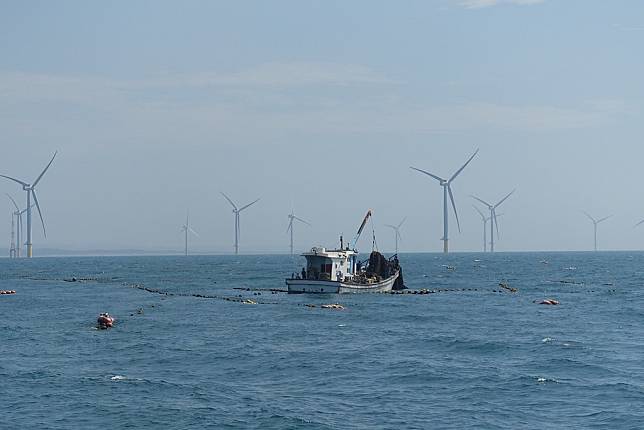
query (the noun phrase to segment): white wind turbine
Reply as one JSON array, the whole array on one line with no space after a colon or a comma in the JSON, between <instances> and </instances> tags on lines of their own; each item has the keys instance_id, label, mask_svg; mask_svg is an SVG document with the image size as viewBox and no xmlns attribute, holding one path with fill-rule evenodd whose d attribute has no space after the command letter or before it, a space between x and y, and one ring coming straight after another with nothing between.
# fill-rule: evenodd
<instances>
[{"instance_id":1,"label":"white wind turbine","mask_svg":"<svg viewBox=\"0 0 644 430\"><path fill-rule=\"evenodd\" d=\"M397 256L398 252L398 245L399 239L401 239L400 231L400 227L402 226L406 219L406 216L399 224L394 226L395 225L385 224L385 226L386 226L393 229L395 233L395 253Z\"/></svg>"},{"instance_id":2,"label":"white wind turbine","mask_svg":"<svg viewBox=\"0 0 644 430\"><path fill-rule=\"evenodd\" d=\"M474 205L471 206L479 213L479 214L483 223L483 252L487 252L487 222L491 220L491 217L489 216L486 217L479 208ZM497 218L502 216L504 214L496 214Z\"/></svg>"},{"instance_id":3,"label":"white wind turbine","mask_svg":"<svg viewBox=\"0 0 644 430\"><path fill-rule=\"evenodd\" d=\"M31 202L31 198L33 195L34 202L38 210L42 225L45 238L46 238L46 233L44 221L35 191L35 187L39 182L52 163L57 154L57 150L50 161L45 168L32 184L29 184L9 176L4 175L0 175L0 177L3 177L18 183L18 184L22 185L23 189L27 194L27 203L26 207L27 215L27 257L32 258L32 221L31 210L32 206Z\"/></svg>"},{"instance_id":4,"label":"white wind turbine","mask_svg":"<svg viewBox=\"0 0 644 430\"><path fill-rule=\"evenodd\" d=\"M473 195L470 196L487 206L490 211L490 222L491 220L490 233L491 237L490 244L490 252L494 252L494 231L496 225L497 238L499 234L496 210L503 202L513 194L517 190L513 190L497 203L494 206L481 199Z\"/></svg>"},{"instance_id":5,"label":"white wind turbine","mask_svg":"<svg viewBox=\"0 0 644 430\"><path fill-rule=\"evenodd\" d=\"M189 232L193 234L198 237L199 237L198 233L191 228L189 224L189 211L187 214L185 226L184 224L181 228L181 229L185 234L185 256L189 255L188 254L188 234Z\"/></svg>"},{"instance_id":6,"label":"white wind turbine","mask_svg":"<svg viewBox=\"0 0 644 430\"><path fill-rule=\"evenodd\" d=\"M252 202L238 209L231 199L225 194L222 191L221 193L232 206L233 208L232 212L234 213L235 223L235 255L238 255L240 231L240 215L239 217L240 212L244 210L260 200L259 198Z\"/></svg>"},{"instance_id":7,"label":"white wind turbine","mask_svg":"<svg viewBox=\"0 0 644 430\"><path fill-rule=\"evenodd\" d=\"M18 206L15 200L7 193L6 194L11 201L16 209L12 214L12 231L11 235L12 239L12 243L11 247L13 251L13 257L18 259L21 255L22 243L22 233L23 229L22 216L26 211L26 209L21 211ZM15 244L14 241L14 219L16 220L15 223ZM12 253L10 249L10 257Z\"/></svg>"},{"instance_id":8,"label":"white wind turbine","mask_svg":"<svg viewBox=\"0 0 644 430\"><path fill-rule=\"evenodd\" d=\"M289 215L288 214L289 221L288 226L286 232L288 233L290 230L290 254L293 255L293 224L295 220L296 220L305 224L309 226L311 226L311 224L304 220L294 215L293 211L293 209Z\"/></svg>"},{"instance_id":9,"label":"white wind turbine","mask_svg":"<svg viewBox=\"0 0 644 430\"><path fill-rule=\"evenodd\" d=\"M448 208L447 195L449 195L456 219L459 232L460 232L460 225L451 187L452 182L472 160L475 157L479 150L477 149L474 153L460 169L459 169L447 180L426 171L413 167L410 168L425 174L439 181L440 184L443 188L443 238L441 239L444 243L444 253L448 253Z\"/></svg>"},{"instance_id":10,"label":"white wind turbine","mask_svg":"<svg viewBox=\"0 0 644 430\"><path fill-rule=\"evenodd\" d=\"M612 217L612 215L607 216L598 220L595 220L591 215L584 211L582 212L593 222L594 230L594 251L597 251L597 225L602 222Z\"/></svg>"}]
</instances>

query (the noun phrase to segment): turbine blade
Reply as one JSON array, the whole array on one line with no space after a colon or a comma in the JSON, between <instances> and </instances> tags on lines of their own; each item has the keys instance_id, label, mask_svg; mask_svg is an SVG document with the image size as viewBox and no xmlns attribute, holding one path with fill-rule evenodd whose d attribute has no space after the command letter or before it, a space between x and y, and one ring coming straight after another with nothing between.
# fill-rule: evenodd
<instances>
[{"instance_id":1,"label":"turbine blade","mask_svg":"<svg viewBox=\"0 0 644 430\"><path fill-rule=\"evenodd\" d=\"M403 224L406 221L407 217L404 217L402 221L398 224L397 228L400 228Z\"/></svg>"},{"instance_id":2,"label":"turbine blade","mask_svg":"<svg viewBox=\"0 0 644 430\"><path fill-rule=\"evenodd\" d=\"M479 149L477 149L474 153L460 169L456 171L448 181L448 183L451 183L463 170L472 160L477 154L479 151Z\"/></svg>"},{"instance_id":3,"label":"turbine blade","mask_svg":"<svg viewBox=\"0 0 644 430\"><path fill-rule=\"evenodd\" d=\"M222 192L220 192L233 207L236 211L237 209L237 208L235 204L233 202L227 195Z\"/></svg>"},{"instance_id":4,"label":"turbine blade","mask_svg":"<svg viewBox=\"0 0 644 430\"><path fill-rule=\"evenodd\" d=\"M609 216L602 218L597 221L598 224L612 217L614 215L609 215Z\"/></svg>"},{"instance_id":5,"label":"turbine blade","mask_svg":"<svg viewBox=\"0 0 644 430\"><path fill-rule=\"evenodd\" d=\"M287 233L292 229L293 219L291 218L288 225L285 233Z\"/></svg>"},{"instance_id":6,"label":"turbine blade","mask_svg":"<svg viewBox=\"0 0 644 430\"><path fill-rule=\"evenodd\" d=\"M32 188L31 192L34 199L34 201L40 217L42 226L43 228L44 237L46 238L46 231L44 221L39 204L35 191Z\"/></svg>"},{"instance_id":7,"label":"turbine blade","mask_svg":"<svg viewBox=\"0 0 644 430\"><path fill-rule=\"evenodd\" d=\"M188 226L188 230L193 234L198 237L199 237L199 235L196 231L189 227Z\"/></svg>"},{"instance_id":8,"label":"turbine blade","mask_svg":"<svg viewBox=\"0 0 644 430\"><path fill-rule=\"evenodd\" d=\"M644 220L643 220L639 222L634 225L634 228L644 223Z\"/></svg>"},{"instance_id":9,"label":"turbine blade","mask_svg":"<svg viewBox=\"0 0 644 430\"><path fill-rule=\"evenodd\" d=\"M304 220L298 217L293 215L293 218L297 220L310 226L311 226L311 224Z\"/></svg>"},{"instance_id":10,"label":"turbine blade","mask_svg":"<svg viewBox=\"0 0 644 430\"><path fill-rule=\"evenodd\" d=\"M254 201L244 206L237 211L240 212L249 207L255 203L260 200L259 198Z\"/></svg>"},{"instance_id":11,"label":"turbine blade","mask_svg":"<svg viewBox=\"0 0 644 430\"><path fill-rule=\"evenodd\" d=\"M41 179L50 166L53 162L57 154L57 151L56 151L53 156L52 158L45 168L33 183L31 187L35 187Z\"/></svg>"},{"instance_id":12,"label":"turbine blade","mask_svg":"<svg viewBox=\"0 0 644 430\"><path fill-rule=\"evenodd\" d=\"M397 227L389 224L385 224L385 226L391 228L395 230L397 230Z\"/></svg>"},{"instance_id":13,"label":"turbine blade","mask_svg":"<svg viewBox=\"0 0 644 430\"><path fill-rule=\"evenodd\" d=\"M3 177L9 179L22 185L26 187L28 186L28 184L24 182L14 178L4 175L0 175L0 177Z\"/></svg>"},{"instance_id":14,"label":"turbine blade","mask_svg":"<svg viewBox=\"0 0 644 430\"><path fill-rule=\"evenodd\" d=\"M517 190L515 189L514 189L493 207L496 208L498 207L508 198Z\"/></svg>"},{"instance_id":15,"label":"turbine blade","mask_svg":"<svg viewBox=\"0 0 644 430\"><path fill-rule=\"evenodd\" d=\"M409 167L412 169L420 172L426 174L442 183L443 182L445 182L446 181L442 178L426 171L424 170L413 167Z\"/></svg>"},{"instance_id":16,"label":"turbine blade","mask_svg":"<svg viewBox=\"0 0 644 430\"><path fill-rule=\"evenodd\" d=\"M458 230L459 230L459 234L461 232L460 223L453 195L451 188L451 187L448 183L448 187L447 185L449 195L454 212L456 218Z\"/></svg>"},{"instance_id":17,"label":"turbine blade","mask_svg":"<svg viewBox=\"0 0 644 430\"><path fill-rule=\"evenodd\" d=\"M585 211L581 211L594 223L597 223L597 221L589 214Z\"/></svg>"},{"instance_id":18,"label":"turbine blade","mask_svg":"<svg viewBox=\"0 0 644 430\"><path fill-rule=\"evenodd\" d=\"M5 193L10 200L11 200L15 207L18 212L20 212L20 210L17 204L13 198L7 193Z\"/></svg>"},{"instance_id":19,"label":"turbine blade","mask_svg":"<svg viewBox=\"0 0 644 430\"><path fill-rule=\"evenodd\" d=\"M492 209L492 215L493 219L492 221L494 224L496 229L497 235L497 239L501 238L500 237L498 225L497 215L496 214L495 209Z\"/></svg>"},{"instance_id":20,"label":"turbine blade","mask_svg":"<svg viewBox=\"0 0 644 430\"><path fill-rule=\"evenodd\" d=\"M493 207L492 205L477 197L473 195L471 195L469 196L484 204L490 209Z\"/></svg>"},{"instance_id":21,"label":"turbine blade","mask_svg":"<svg viewBox=\"0 0 644 430\"><path fill-rule=\"evenodd\" d=\"M479 210L479 208L474 205L471 206L479 213L479 215L483 218L481 219L486 220L487 217L482 213L483 212Z\"/></svg>"}]
</instances>

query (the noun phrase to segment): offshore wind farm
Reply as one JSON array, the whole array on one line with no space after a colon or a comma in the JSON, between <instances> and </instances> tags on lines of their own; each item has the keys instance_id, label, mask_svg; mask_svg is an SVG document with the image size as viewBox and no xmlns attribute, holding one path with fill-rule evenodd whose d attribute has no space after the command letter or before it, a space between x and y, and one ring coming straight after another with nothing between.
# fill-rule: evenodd
<instances>
[{"instance_id":1,"label":"offshore wind farm","mask_svg":"<svg viewBox=\"0 0 644 430\"><path fill-rule=\"evenodd\" d=\"M21 258L25 247L27 257L33 257L32 245L31 210L35 206L40 217L44 239L47 239L44 221L36 195L35 188L52 164L58 153L56 150L53 156L37 178L30 184L10 176L0 175L1 177L19 184L26 193L26 201L29 206L21 209L13 197L6 193L10 203L11 224L8 256L12 258ZM443 253L449 253L448 236L449 206L451 205L460 238L462 232L456 202L450 185L472 161L479 152L478 148L459 169L455 171L448 180L427 171L413 167L410 168L438 181L443 190L443 203L442 207L443 223L443 234L440 240L443 242ZM515 188L495 203L491 203L471 193L471 198L484 205L490 214L485 216L475 205L474 208L483 221L483 252L495 252L495 245L500 236L496 210L516 192ZM231 206L234 220L233 251L235 255L239 254L241 227L240 214L258 202L259 198L239 208L227 194L219 192ZM288 222L286 232L290 237L288 253L293 256L296 251L294 244L294 223L313 227L309 222L295 215L293 209L288 216ZM382 242L395 254L399 253L400 228L407 219L405 216L397 225L383 224L394 232L394 241ZM183 254L188 256L188 236L200 237L190 225L188 214L181 230L184 234ZM596 219L585 211L580 211L593 223L594 235L593 251L597 251L597 229L599 224L612 217L612 215ZM426 214L421 214L418 207L410 207L416 214L415 218L423 224L423 231L427 225L423 222ZM26 239L23 244L23 214L27 218ZM437 251L430 245L423 245L422 251L429 252ZM268 253L279 253L284 251L275 246ZM391 172L382 182L388 181L397 173ZM202 249L198 253L210 254L214 251ZM524 217L524 222L530 223L535 221ZM567 209L573 212L574 208L559 208L559 211ZM146 250L139 250L134 253L146 253ZM336 234L341 235L343 230L337 230ZM640 221L634 226L637 227L644 222ZM132 247L128 243L128 249L137 249ZM418 231L417 235L427 233ZM416 203L425 198L416 199ZM307 248L300 248L301 253ZM211 218L210 223L217 219ZM465 248L461 252L470 250Z\"/></svg>"},{"instance_id":2,"label":"offshore wind farm","mask_svg":"<svg viewBox=\"0 0 644 430\"><path fill-rule=\"evenodd\" d=\"M1 428L256 429L396 429L641 428L644 421L642 352L644 293L644 201L638 192L644 182L644 89L643 2L524 0L438 0L427 2L342 2L280 1L39 2L7 0L0 15L0 147L0 338Z\"/></svg>"}]
</instances>

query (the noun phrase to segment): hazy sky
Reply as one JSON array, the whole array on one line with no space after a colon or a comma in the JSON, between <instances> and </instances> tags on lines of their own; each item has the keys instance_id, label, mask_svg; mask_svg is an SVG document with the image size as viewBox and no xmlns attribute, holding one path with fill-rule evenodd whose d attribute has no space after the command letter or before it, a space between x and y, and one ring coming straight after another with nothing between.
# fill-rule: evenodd
<instances>
[{"instance_id":1,"label":"hazy sky","mask_svg":"<svg viewBox=\"0 0 644 430\"><path fill-rule=\"evenodd\" d=\"M482 225L469 194L496 201L516 187L516 193L503 204L497 251L592 249L592 225L580 211L585 210L597 217L616 215L599 227L599 247L605 249L644 249L644 227L632 228L644 215L644 55L644 1L567 0L295 1L41 1L3 1L0 16L0 172L32 182L56 149L60 153L37 189L49 236L44 240L40 224L34 224L34 254L39 248L102 249L182 249L181 227L188 208L198 237L191 241L194 251L231 252L233 248L233 213L219 191L227 192L241 206L261 196L261 201L241 214L241 252L288 252L287 217L291 207L314 226L296 226L296 249L335 244L339 233L352 237L367 209L372 208L380 249L393 249L393 233L382 225L409 217L402 230L401 251L442 251L442 190L435 181L408 168L413 166L448 177L477 149L481 151L453 185L463 233L458 234L454 217L450 218L450 247L455 252L481 249ZM11 207L5 198L0 235L9 244ZM24 201L24 194L15 183L2 180L0 190ZM368 252L368 237L359 248Z\"/></svg>"}]
</instances>

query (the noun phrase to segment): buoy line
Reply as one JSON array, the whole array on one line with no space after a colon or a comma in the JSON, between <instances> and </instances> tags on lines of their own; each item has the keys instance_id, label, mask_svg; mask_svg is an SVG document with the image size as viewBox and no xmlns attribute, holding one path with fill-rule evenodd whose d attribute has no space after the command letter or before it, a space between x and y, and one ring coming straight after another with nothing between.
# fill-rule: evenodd
<instances>
[{"instance_id":1,"label":"buoy line","mask_svg":"<svg viewBox=\"0 0 644 430\"><path fill-rule=\"evenodd\" d=\"M212 299L235 302L246 304L272 304L276 305L281 303L259 300L245 299L241 296L229 296L213 295L193 293L175 293L151 288L138 284L133 284L125 283L124 285L131 288L137 289L151 293L168 296L185 297L192 297L206 299Z\"/></svg>"}]
</instances>

